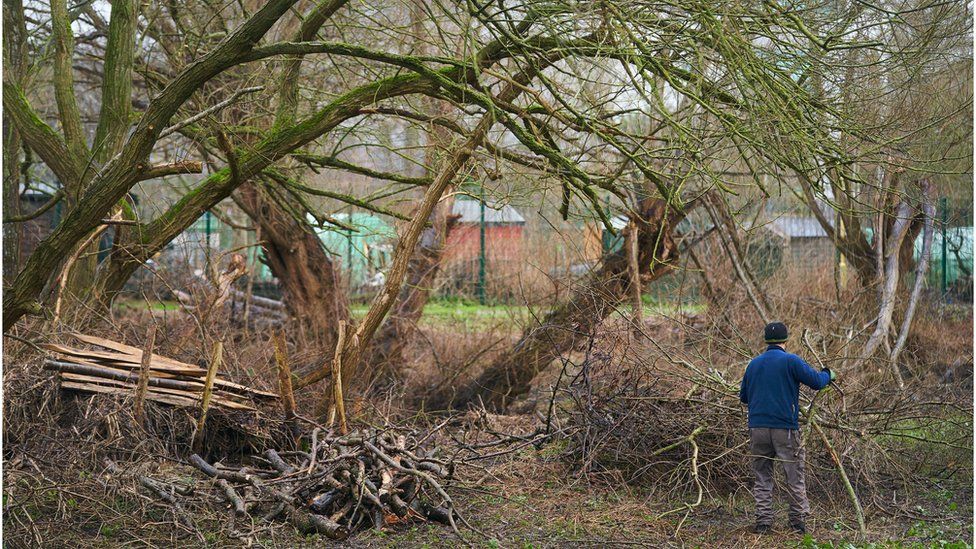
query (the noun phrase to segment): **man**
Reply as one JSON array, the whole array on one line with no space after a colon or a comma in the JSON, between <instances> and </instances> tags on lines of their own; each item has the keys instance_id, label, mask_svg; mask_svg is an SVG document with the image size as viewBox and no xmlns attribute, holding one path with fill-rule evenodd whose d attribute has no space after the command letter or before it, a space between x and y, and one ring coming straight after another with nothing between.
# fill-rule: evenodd
<instances>
[{"instance_id":1,"label":"man","mask_svg":"<svg viewBox=\"0 0 976 549\"><path fill-rule=\"evenodd\" d=\"M789 504L789 522L791 529L800 533L806 533L804 520L810 509L805 490L804 469L805 451L800 440L799 419L799 387L801 383L815 390L823 389L836 377L827 367L818 372L797 356L786 352L784 346L788 338L787 326L780 322L772 322L764 328L764 339L768 346L766 351L751 361L747 368L741 383L740 400L748 406L748 424L750 432L750 452L753 457L753 468L756 479L753 492L756 503L756 533L763 534L770 531L773 520L772 498L774 461L782 462L786 478Z\"/></svg>"}]
</instances>

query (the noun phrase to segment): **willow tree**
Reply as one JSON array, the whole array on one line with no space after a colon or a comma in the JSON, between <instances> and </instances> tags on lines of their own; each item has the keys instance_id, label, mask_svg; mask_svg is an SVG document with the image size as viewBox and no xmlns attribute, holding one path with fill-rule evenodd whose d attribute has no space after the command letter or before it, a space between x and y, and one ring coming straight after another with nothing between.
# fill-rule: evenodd
<instances>
[{"instance_id":1,"label":"willow tree","mask_svg":"<svg viewBox=\"0 0 976 549\"><path fill-rule=\"evenodd\" d=\"M811 178L808 172L798 170L798 184L790 188L806 204L826 234L850 263L863 287L883 285L887 238L898 221L899 204L904 196L911 200L910 214L914 217L898 250L901 275L912 268L912 249L923 224L921 181L937 177L946 183L959 173L971 172L972 98L971 70L972 50L972 19L969 8L961 4L896 3L876 11L827 3L807 18L806 27L829 41L838 35L864 45L858 48L821 48L811 54L801 83L822 102L832 106L834 113L825 113L822 124L836 127L831 137L848 152L853 161L845 164L828 163L813 151L806 162L823 165L819 178ZM837 113L850 122L836 128ZM869 232L880 237L869 239Z\"/></svg>"},{"instance_id":2,"label":"willow tree","mask_svg":"<svg viewBox=\"0 0 976 549\"><path fill-rule=\"evenodd\" d=\"M441 45L425 55L376 47L403 41L394 13L410 13L397 4L356 4L333 0L301 8L295 1L271 1L252 11L234 5L214 19L227 30L192 33L168 5L114 3L107 27L99 129L90 141L74 122L70 16L60 4L45 23L54 36L56 126L39 117L21 84L4 72L4 106L28 146L64 181L71 206L57 229L36 248L4 294L4 330L40 305L68 261L108 222L125 221L111 258L100 267L94 285L101 296L112 296L135 270L209 210L236 193L246 202L248 185L257 185L282 208L312 212L323 223L341 224L306 201L315 194L393 214L375 195L337 192L304 184L304 166L326 166L389 181L394 189L379 194L388 198L421 186L423 195L401 235L387 284L339 352L343 367L360 374L359 362L399 295L416 245L430 217L457 179L483 168L498 172L510 165L560 189L563 216L586 211L613 231L604 202L609 196L630 218L642 246L640 271L650 280L674 264L676 222L707 189L731 194L705 150L716 143L734 148L742 159L760 158L819 182L825 171L851 162L846 148L831 137L835 131L854 127L843 112L822 101L795 77L796 53L871 47L843 36L822 37L810 31L801 15L772 3L754 5L665 2L652 6L627 0L595 3L422 3L422 9L437 26L429 35ZM557 307L539 329L528 328L510 362L497 362L455 403L481 396L500 405L525 388L537 370L578 343L580 314L587 315L586 327L598 324L628 287L616 277L621 266L611 256L567 308ZM363 127L390 119L423 120L459 136L424 178L354 163L340 153ZM193 143L215 168L156 218L141 219L124 199L138 181L189 169L196 164L152 165L166 137L179 135ZM255 96L256 115L271 123L241 124L236 134L207 118L233 105L258 76L272 87ZM131 112L133 54L114 50L133 44L139 27L153 44L138 66L148 92L144 111ZM417 112L414 106L427 98L452 106L453 113ZM185 60L159 73L156 48L172 49L165 57ZM638 131L620 126L622 118L636 114L646 121ZM303 378L301 386L328 376L324 368ZM300 81L323 76L312 89L300 90ZM173 36L185 35L186 44L166 43ZM554 337L552 330L569 331L566 337Z\"/></svg>"}]
</instances>

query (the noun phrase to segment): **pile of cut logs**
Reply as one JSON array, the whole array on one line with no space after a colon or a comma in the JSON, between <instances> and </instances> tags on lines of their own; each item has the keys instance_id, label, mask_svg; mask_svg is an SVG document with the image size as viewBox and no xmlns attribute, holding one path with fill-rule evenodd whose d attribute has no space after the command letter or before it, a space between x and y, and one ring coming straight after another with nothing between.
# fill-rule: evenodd
<instances>
[{"instance_id":1,"label":"pile of cut logs","mask_svg":"<svg viewBox=\"0 0 976 549\"><path fill-rule=\"evenodd\" d=\"M149 362L144 365L142 349L90 335L72 334L81 342L100 347L105 350L86 350L53 343L39 345L56 356L45 361L45 369L58 371L62 388L94 393L124 394L130 391L134 394L139 385L141 369L147 368L148 374L145 389L145 399L176 406L198 407L203 399L208 370L151 352ZM210 405L230 410L255 410L254 402L276 400L279 395L230 382L215 372L212 382Z\"/></svg>"},{"instance_id":2,"label":"pile of cut logs","mask_svg":"<svg viewBox=\"0 0 976 549\"><path fill-rule=\"evenodd\" d=\"M333 539L343 539L357 530L372 527L378 528L415 519L435 521L449 525L457 532L453 502L441 483L453 477L453 461L436 457L436 449L427 453L416 439L388 431L354 432L346 436L320 435L320 429L313 430L310 452L268 450L254 460L258 466L234 468L208 462L195 453L189 461L207 476L215 479L215 486L236 518L242 518L244 524L251 524L253 516L268 521L282 518L304 533L318 533Z\"/></svg>"}]
</instances>

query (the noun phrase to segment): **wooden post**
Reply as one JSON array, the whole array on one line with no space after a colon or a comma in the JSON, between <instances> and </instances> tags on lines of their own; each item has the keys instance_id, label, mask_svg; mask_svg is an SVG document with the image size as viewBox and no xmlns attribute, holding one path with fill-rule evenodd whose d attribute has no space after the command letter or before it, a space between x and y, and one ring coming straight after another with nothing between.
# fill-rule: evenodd
<instances>
[{"instance_id":1,"label":"wooden post","mask_svg":"<svg viewBox=\"0 0 976 549\"><path fill-rule=\"evenodd\" d=\"M156 330L155 325L151 325L148 331L144 348L142 354L138 381L135 394L134 415L136 422L141 426L144 422L144 405L148 389L148 385L150 374L151 363L156 335Z\"/></svg>"},{"instance_id":2,"label":"wooden post","mask_svg":"<svg viewBox=\"0 0 976 549\"><path fill-rule=\"evenodd\" d=\"M203 390L200 413L197 424L192 446L194 453L200 453L202 449L204 430L207 414L212 395L213 386L217 371L221 364L222 360L223 345L222 341L217 341L214 345L213 356L208 369Z\"/></svg>"},{"instance_id":3,"label":"wooden post","mask_svg":"<svg viewBox=\"0 0 976 549\"><path fill-rule=\"evenodd\" d=\"M298 427L295 421L296 413L296 406L294 398L292 383L290 366L288 362L286 344L283 332L279 330L274 330L273 335L275 356L277 368L279 388L279 394L283 407L285 421L294 437L298 434Z\"/></svg>"},{"instance_id":4,"label":"wooden post","mask_svg":"<svg viewBox=\"0 0 976 549\"><path fill-rule=\"evenodd\" d=\"M339 421L340 433L344 435L348 433L345 412L342 389L342 379L341 375L342 367L341 361L343 348L346 336L346 325L345 321L340 321L338 327L338 336L336 348L332 364L333 386L333 403L335 411Z\"/></svg>"},{"instance_id":5,"label":"wooden post","mask_svg":"<svg viewBox=\"0 0 976 549\"><path fill-rule=\"evenodd\" d=\"M640 339L643 327L643 305L641 297L641 283L639 269L639 255L638 228L635 222L626 228L625 241L626 241L632 294L633 310L633 331L635 339Z\"/></svg>"}]
</instances>

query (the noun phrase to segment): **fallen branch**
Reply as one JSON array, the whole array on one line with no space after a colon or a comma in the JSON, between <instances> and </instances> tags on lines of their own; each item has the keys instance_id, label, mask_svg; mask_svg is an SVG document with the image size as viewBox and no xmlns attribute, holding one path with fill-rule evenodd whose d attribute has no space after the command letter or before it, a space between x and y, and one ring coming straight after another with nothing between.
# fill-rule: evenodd
<instances>
[{"instance_id":1,"label":"fallen branch","mask_svg":"<svg viewBox=\"0 0 976 549\"><path fill-rule=\"evenodd\" d=\"M858 497L848 477L846 470L841 461L839 456L823 430L817 423L815 416L810 416L809 421L814 430L818 433L831 456L848 495L855 509L860 534L864 539L866 536L866 528L863 510Z\"/></svg>"}]
</instances>

